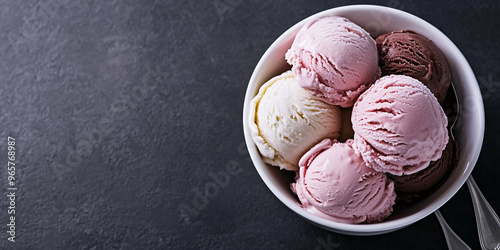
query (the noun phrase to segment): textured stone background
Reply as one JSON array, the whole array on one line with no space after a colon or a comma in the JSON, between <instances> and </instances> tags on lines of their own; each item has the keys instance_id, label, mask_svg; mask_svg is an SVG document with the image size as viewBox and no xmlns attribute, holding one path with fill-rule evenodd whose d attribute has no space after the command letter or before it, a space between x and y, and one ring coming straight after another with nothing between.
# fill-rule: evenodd
<instances>
[{"instance_id":1,"label":"textured stone background","mask_svg":"<svg viewBox=\"0 0 500 250\"><path fill-rule=\"evenodd\" d=\"M396 7L414 14L433 24L452 39L468 59L480 83L486 111L486 135L480 159L473 173L476 180L493 207L500 212L500 199L498 195L499 129L497 125L500 108L500 30L500 3L491 1L397 1L253 1L231 0L186 1L111 0L107 1L31 0L22 1L2 0L0 5L0 160L7 161L7 136L16 137L17 163L16 243L7 242L7 226L0 226L0 249L362 249L446 249L445 239L434 214L398 232L372 237L356 237L337 234L321 229L301 219L276 199L261 180L250 161L244 145L241 114L246 86L255 65L268 46L284 31L303 18L329 8L362 2ZM440 210L457 233L475 250L479 247L471 201L467 189L463 189ZM0 225L8 224L7 171L0 167ZM206 188L212 191L206 201L195 197ZM217 184L213 177L224 175L230 176L226 182Z\"/></svg>"}]
</instances>

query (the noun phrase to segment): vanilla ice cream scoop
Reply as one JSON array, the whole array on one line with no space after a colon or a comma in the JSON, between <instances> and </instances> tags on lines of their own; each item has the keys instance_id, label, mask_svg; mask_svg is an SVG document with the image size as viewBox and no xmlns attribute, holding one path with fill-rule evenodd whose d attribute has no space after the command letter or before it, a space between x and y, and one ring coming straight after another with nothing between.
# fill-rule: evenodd
<instances>
[{"instance_id":1,"label":"vanilla ice cream scoop","mask_svg":"<svg viewBox=\"0 0 500 250\"><path fill-rule=\"evenodd\" d=\"M351 120L355 134L353 148L364 159L368 166L378 171L386 172L395 175L412 174L424 169L428 166L431 161L437 161L448 143L447 118L436 98L427 87L418 80L408 76L400 75L389 75L379 79L365 92L360 96L353 108Z\"/></svg>"},{"instance_id":2,"label":"vanilla ice cream scoop","mask_svg":"<svg viewBox=\"0 0 500 250\"><path fill-rule=\"evenodd\" d=\"M356 154L352 148L352 140L347 140L345 144L335 140L325 139L315 146L302 157L299 164L300 168L296 183L292 183L291 188L297 195L303 207L312 213L337 222L354 224L364 222L369 223L381 221L388 217L392 212L396 196L392 180L388 179L384 173L378 172L366 166L362 158Z\"/></svg>"},{"instance_id":3,"label":"vanilla ice cream scoop","mask_svg":"<svg viewBox=\"0 0 500 250\"><path fill-rule=\"evenodd\" d=\"M325 138L338 138L341 126L341 116L340 107L326 103L299 86L292 72L288 71L273 78L264 84L251 102L250 123L250 128L253 140L257 146L265 162L283 169L294 171L298 170L298 163L301 156L317 143Z\"/></svg>"},{"instance_id":4,"label":"vanilla ice cream scoop","mask_svg":"<svg viewBox=\"0 0 500 250\"><path fill-rule=\"evenodd\" d=\"M334 16L315 19L305 24L298 32L291 47L285 55L288 63L292 65L292 69L301 87L306 88L329 103L346 107L351 107L359 95L380 76L380 69L378 65L378 57L376 43L369 33L359 26L346 18Z\"/></svg>"}]
</instances>

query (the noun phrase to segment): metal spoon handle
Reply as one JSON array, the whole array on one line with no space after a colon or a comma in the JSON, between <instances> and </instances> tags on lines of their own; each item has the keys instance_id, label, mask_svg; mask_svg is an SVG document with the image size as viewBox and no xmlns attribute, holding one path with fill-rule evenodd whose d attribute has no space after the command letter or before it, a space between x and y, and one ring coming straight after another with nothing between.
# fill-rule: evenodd
<instances>
[{"instance_id":1,"label":"metal spoon handle","mask_svg":"<svg viewBox=\"0 0 500 250\"><path fill-rule=\"evenodd\" d=\"M448 247L451 250L463 250L461 249L467 250L465 249L470 250L471 248L453 231L447 223L439 211L440 210L435 210L435 214L439 221L445 236Z\"/></svg>"},{"instance_id":2,"label":"metal spoon handle","mask_svg":"<svg viewBox=\"0 0 500 250\"><path fill-rule=\"evenodd\" d=\"M474 210L476 218L477 225L480 242L482 249L489 250L500 250L500 221L498 216L495 212L491 207L481 192L475 182L471 175L467 181L468 186L472 197Z\"/></svg>"}]
</instances>

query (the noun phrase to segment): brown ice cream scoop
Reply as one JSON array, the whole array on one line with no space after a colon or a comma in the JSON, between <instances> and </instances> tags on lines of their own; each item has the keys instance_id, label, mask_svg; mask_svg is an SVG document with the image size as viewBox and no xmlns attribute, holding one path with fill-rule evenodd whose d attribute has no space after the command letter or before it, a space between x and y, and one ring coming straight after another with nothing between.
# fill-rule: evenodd
<instances>
[{"instance_id":1,"label":"brown ice cream scoop","mask_svg":"<svg viewBox=\"0 0 500 250\"><path fill-rule=\"evenodd\" d=\"M379 63L381 70L382 76L394 74L406 75L417 79L427 86L436 97L441 104L444 99L451 82L451 76L449 66L444 55L438 47L429 39L412 31L406 30L396 31L384 34L376 38L377 47L379 56Z\"/></svg>"},{"instance_id":2,"label":"brown ice cream scoop","mask_svg":"<svg viewBox=\"0 0 500 250\"><path fill-rule=\"evenodd\" d=\"M450 139L445 149L442 154L442 156L439 160L431 162L427 168L414 174L399 176L395 176L391 175L389 176L394 182L397 195L397 201L406 203L415 202L428 196L434 192L445 180L450 172L458 162L458 148L454 139L450 135Z\"/></svg>"}]
</instances>

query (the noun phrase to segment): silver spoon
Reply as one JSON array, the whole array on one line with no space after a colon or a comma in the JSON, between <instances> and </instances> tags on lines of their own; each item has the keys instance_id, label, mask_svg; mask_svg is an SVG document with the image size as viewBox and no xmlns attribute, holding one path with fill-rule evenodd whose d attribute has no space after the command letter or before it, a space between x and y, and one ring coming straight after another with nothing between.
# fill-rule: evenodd
<instances>
[{"instance_id":1,"label":"silver spoon","mask_svg":"<svg viewBox=\"0 0 500 250\"><path fill-rule=\"evenodd\" d=\"M472 198L475 215L478 229L478 233L481 247L484 250L500 250L500 221L498 216L482 194L471 175L467 180L467 184ZM453 84L451 84L455 100L456 108L456 115L454 120L450 127L451 136L454 137L452 130L458 118L459 110L459 104L457 94Z\"/></svg>"},{"instance_id":2,"label":"silver spoon","mask_svg":"<svg viewBox=\"0 0 500 250\"><path fill-rule=\"evenodd\" d=\"M439 210L435 210L435 214L441 226L446 239L447 244L449 249L452 250L457 250L466 249L470 250L471 248L453 231L447 223L441 214Z\"/></svg>"},{"instance_id":3,"label":"silver spoon","mask_svg":"<svg viewBox=\"0 0 500 250\"><path fill-rule=\"evenodd\" d=\"M470 176L467 181L467 184L472 197L474 210L475 214L481 248L484 250L500 250L500 221L498 216L489 204L479 189L474 180L472 176Z\"/></svg>"},{"instance_id":4,"label":"silver spoon","mask_svg":"<svg viewBox=\"0 0 500 250\"><path fill-rule=\"evenodd\" d=\"M471 248L455 233L447 223L444 218L441 214L439 210L435 210L435 214L442 228L448 247L450 250L461 249L465 249L470 250ZM454 139L453 133L451 133L452 130L454 125L455 125L458 118L459 111L459 107L458 100L455 88L454 87L452 83L451 86L454 96L451 97L456 99L454 99L454 104L456 104L455 117L452 124L451 124L449 129L452 137Z\"/></svg>"}]
</instances>

